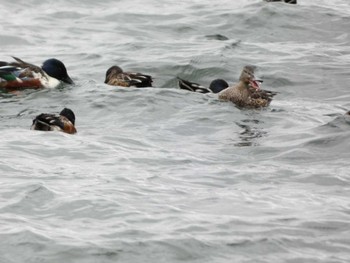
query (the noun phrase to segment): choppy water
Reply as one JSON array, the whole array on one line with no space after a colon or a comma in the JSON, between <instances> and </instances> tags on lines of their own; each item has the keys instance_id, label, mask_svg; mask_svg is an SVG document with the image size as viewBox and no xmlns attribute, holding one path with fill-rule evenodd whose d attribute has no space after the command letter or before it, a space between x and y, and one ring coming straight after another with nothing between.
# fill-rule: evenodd
<instances>
[{"instance_id":1,"label":"choppy water","mask_svg":"<svg viewBox=\"0 0 350 263\"><path fill-rule=\"evenodd\" d=\"M85 1L77 0L40 1L36 0L22 1L2 1L0 12L0 60L10 60L11 54L39 65L47 58L54 57L63 60L76 84L52 90L26 91L17 95L1 94L0 193L0 263L29 262L249 262L322 262L350 262L350 171L349 166L350 118L342 115L349 109L350 57L350 2L346 0L300 0L298 5L264 3L259 0L186 1L154 0ZM261 111L236 109L232 104L218 101L215 96L190 93L177 89L176 75L207 85L213 78L221 77L234 84L244 64L255 64L258 68L257 76L265 80L263 88L280 92L269 108ZM76 114L78 134L46 133L29 130L32 118L42 112L58 112L64 107L71 107ZM125 89L103 85L105 70L114 63L124 68L153 75L155 87L147 89Z\"/></svg>"}]
</instances>

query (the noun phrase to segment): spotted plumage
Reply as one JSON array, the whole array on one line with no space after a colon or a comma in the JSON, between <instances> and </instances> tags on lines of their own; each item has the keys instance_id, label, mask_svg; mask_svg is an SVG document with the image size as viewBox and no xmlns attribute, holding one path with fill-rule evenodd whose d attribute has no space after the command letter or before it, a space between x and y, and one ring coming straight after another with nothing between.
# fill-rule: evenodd
<instances>
[{"instance_id":1,"label":"spotted plumage","mask_svg":"<svg viewBox=\"0 0 350 263\"><path fill-rule=\"evenodd\" d=\"M65 108L58 114L60 115L55 114L51 114L43 113L37 116L33 119L33 122L31 128L32 130L51 131L61 131L66 133L73 134L77 132L75 126L75 115L71 109Z\"/></svg>"},{"instance_id":2,"label":"spotted plumage","mask_svg":"<svg viewBox=\"0 0 350 263\"><path fill-rule=\"evenodd\" d=\"M239 82L235 85L224 90L219 93L219 99L226 101L230 101L234 103L237 107L252 108L259 108L266 107L271 103L272 97L276 95L276 92L268 91L260 89L259 85L255 79L254 74L254 67L250 66L245 66L243 69L239 79Z\"/></svg>"},{"instance_id":3,"label":"spotted plumage","mask_svg":"<svg viewBox=\"0 0 350 263\"><path fill-rule=\"evenodd\" d=\"M124 72L120 67L116 66L112 66L107 70L104 84L105 83L109 85L115 86L130 87L132 86L140 88L143 87L152 87L152 83L153 81L151 76L140 73L134 72Z\"/></svg>"}]
</instances>

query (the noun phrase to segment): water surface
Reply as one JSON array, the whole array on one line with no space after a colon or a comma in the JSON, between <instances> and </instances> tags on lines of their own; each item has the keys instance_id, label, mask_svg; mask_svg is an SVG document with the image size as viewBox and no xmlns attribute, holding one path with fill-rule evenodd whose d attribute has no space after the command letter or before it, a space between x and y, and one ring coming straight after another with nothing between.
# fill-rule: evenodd
<instances>
[{"instance_id":1,"label":"water surface","mask_svg":"<svg viewBox=\"0 0 350 263\"><path fill-rule=\"evenodd\" d=\"M299 1L297 5L257 1L155 1L90 1L28 1L16 0L3 2L1 10L0 60L11 60L11 54L39 66L46 58L55 57L63 61L76 85L49 90L27 91L16 94L1 93L0 192L0 263L35 262L250 262L327 263L350 262L350 179L349 172L350 118L343 115L349 109L350 57L350 3L346 0ZM207 85L215 78L223 78L232 84L236 82L242 67L247 64L257 65L256 75L264 80L263 88L279 92L267 110L239 110L230 103L220 102L215 95L194 94L178 89L176 75ZM59 112L65 106L75 111L78 134L72 136L56 132L48 133L29 130L32 118L43 112ZM103 84L105 71L114 63L126 70L140 71L154 76L154 88L124 89Z\"/></svg>"}]
</instances>

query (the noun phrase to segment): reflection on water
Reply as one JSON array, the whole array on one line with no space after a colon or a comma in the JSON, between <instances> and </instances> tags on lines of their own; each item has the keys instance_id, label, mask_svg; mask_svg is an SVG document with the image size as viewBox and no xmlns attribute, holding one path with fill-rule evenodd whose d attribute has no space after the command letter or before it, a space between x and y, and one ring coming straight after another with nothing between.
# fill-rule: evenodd
<instances>
[{"instance_id":1,"label":"reflection on water","mask_svg":"<svg viewBox=\"0 0 350 263\"><path fill-rule=\"evenodd\" d=\"M259 144L258 140L257 139L263 136L267 136L267 131L263 130L262 128L257 125L260 124L260 121L255 119L245 119L240 122L242 123L236 122L236 123L239 127L243 129L239 134L239 138L242 140L234 145L240 147L253 146L258 146Z\"/></svg>"}]
</instances>

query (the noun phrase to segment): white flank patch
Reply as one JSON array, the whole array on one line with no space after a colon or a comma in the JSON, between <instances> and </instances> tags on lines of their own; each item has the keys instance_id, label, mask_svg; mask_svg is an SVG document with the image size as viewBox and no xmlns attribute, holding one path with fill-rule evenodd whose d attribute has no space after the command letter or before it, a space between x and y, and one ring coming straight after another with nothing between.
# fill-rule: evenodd
<instances>
[{"instance_id":1,"label":"white flank patch","mask_svg":"<svg viewBox=\"0 0 350 263\"><path fill-rule=\"evenodd\" d=\"M51 77L47 74L44 71L44 75L40 74L42 73L34 73L33 71L33 76L34 78L38 78L40 80L41 84L44 88L56 88L60 83L60 81L55 78Z\"/></svg>"}]
</instances>

